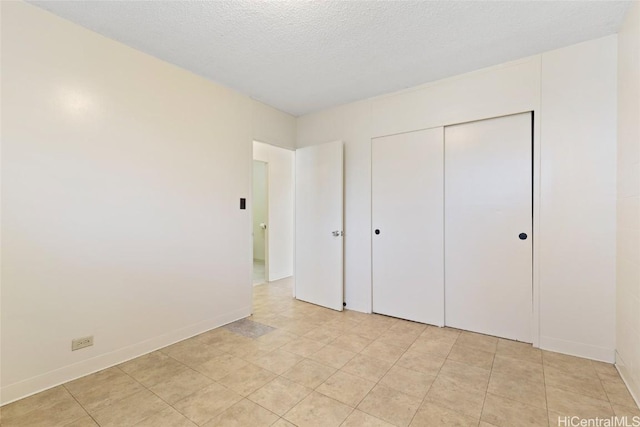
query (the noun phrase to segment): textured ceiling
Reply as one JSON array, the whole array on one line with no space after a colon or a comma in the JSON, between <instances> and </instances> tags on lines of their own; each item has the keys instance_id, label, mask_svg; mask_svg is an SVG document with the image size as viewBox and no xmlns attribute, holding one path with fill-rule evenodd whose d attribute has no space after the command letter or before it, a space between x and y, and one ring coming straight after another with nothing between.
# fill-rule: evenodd
<instances>
[{"instance_id":1,"label":"textured ceiling","mask_svg":"<svg viewBox=\"0 0 640 427\"><path fill-rule=\"evenodd\" d=\"M38 6L104 35L232 88L294 115L301 115L328 107L401 89L617 32L630 3L623 1L509 1L505 2L473 1L330 1L214 1L208 2L144 1L30 1Z\"/></svg>"}]
</instances>

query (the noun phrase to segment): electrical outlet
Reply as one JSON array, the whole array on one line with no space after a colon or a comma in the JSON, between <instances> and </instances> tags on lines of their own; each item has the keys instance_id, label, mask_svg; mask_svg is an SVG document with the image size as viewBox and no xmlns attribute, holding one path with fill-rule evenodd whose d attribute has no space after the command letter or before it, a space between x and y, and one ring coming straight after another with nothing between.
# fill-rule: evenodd
<instances>
[{"instance_id":1,"label":"electrical outlet","mask_svg":"<svg viewBox=\"0 0 640 427\"><path fill-rule=\"evenodd\" d=\"M78 350L86 347L93 346L93 336L89 336L85 337L79 338L72 340L72 351Z\"/></svg>"}]
</instances>

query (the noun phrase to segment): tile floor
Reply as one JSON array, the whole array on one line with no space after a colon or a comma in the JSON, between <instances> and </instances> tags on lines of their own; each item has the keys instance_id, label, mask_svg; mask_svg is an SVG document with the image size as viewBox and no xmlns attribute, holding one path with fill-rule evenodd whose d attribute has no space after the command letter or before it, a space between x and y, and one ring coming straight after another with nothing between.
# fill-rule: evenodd
<instances>
[{"instance_id":1,"label":"tile floor","mask_svg":"<svg viewBox=\"0 0 640 427\"><path fill-rule=\"evenodd\" d=\"M216 329L149 354L3 407L0 420L3 427L22 426L177 426L323 426L500 426L557 426L559 416L601 417L640 415L639 410L612 365L539 350L524 344L446 328L442 329L382 316L348 311L340 313L291 299L291 283L285 280L254 287L254 315L250 318Z\"/></svg>"}]
</instances>

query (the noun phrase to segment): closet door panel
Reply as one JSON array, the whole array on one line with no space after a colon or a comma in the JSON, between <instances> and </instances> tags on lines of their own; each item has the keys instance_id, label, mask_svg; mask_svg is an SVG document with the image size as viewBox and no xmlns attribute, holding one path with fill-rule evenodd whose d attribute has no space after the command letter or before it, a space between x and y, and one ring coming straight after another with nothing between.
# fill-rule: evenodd
<instances>
[{"instance_id":1,"label":"closet door panel","mask_svg":"<svg viewBox=\"0 0 640 427\"><path fill-rule=\"evenodd\" d=\"M532 139L531 112L446 127L445 134L445 317L448 326L531 343L532 295Z\"/></svg>"},{"instance_id":2,"label":"closet door panel","mask_svg":"<svg viewBox=\"0 0 640 427\"><path fill-rule=\"evenodd\" d=\"M444 322L443 209L443 127L372 139L372 218L373 312L414 321L442 326Z\"/></svg>"}]
</instances>

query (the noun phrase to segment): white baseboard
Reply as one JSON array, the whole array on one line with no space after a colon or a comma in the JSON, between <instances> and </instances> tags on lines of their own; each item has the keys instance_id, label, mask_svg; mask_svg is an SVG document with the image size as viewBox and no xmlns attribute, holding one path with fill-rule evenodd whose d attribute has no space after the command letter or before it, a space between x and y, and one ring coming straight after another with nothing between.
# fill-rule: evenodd
<instances>
[{"instance_id":1,"label":"white baseboard","mask_svg":"<svg viewBox=\"0 0 640 427\"><path fill-rule=\"evenodd\" d=\"M246 317L251 314L251 307L245 307L220 316L161 335L141 342L70 365L0 388L0 406L4 405L76 379L119 364L207 331Z\"/></svg>"},{"instance_id":2,"label":"white baseboard","mask_svg":"<svg viewBox=\"0 0 640 427\"><path fill-rule=\"evenodd\" d=\"M555 338L540 336L540 348L545 350L557 352L604 362L611 363L615 363L615 350L611 349L582 343L563 340Z\"/></svg>"},{"instance_id":3,"label":"white baseboard","mask_svg":"<svg viewBox=\"0 0 640 427\"><path fill-rule=\"evenodd\" d=\"M626 385L630 393L638 406L640 408L640 383L635 380L632 376L630 372L627 368L623 360L618 352L616 352L616 361L615 365L622 379ZM640 379L637 380L640 381Z\"/></svg>"}]
</instances>

